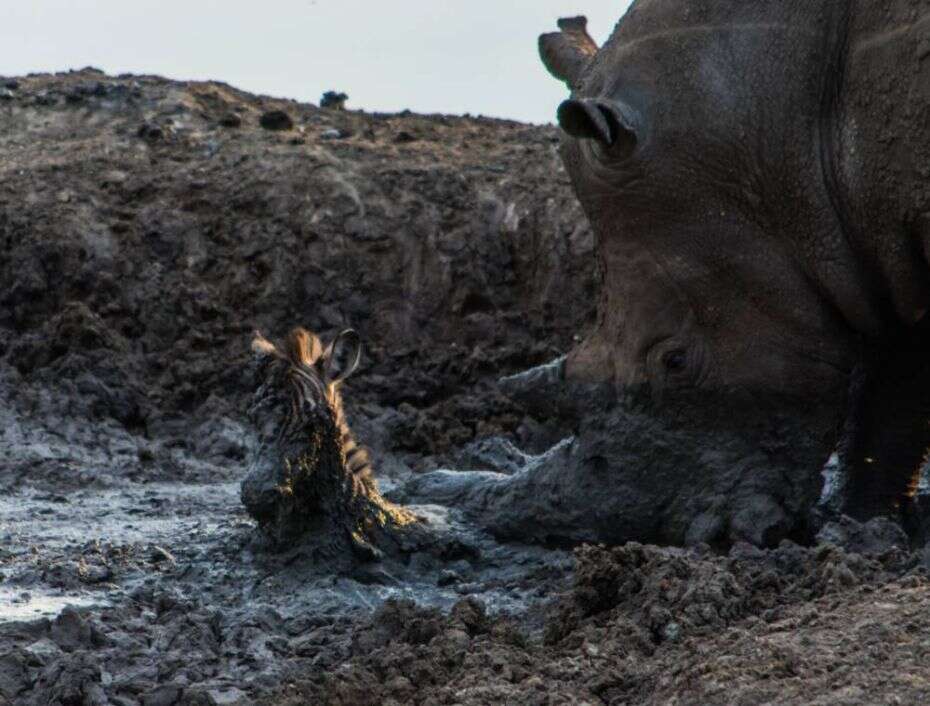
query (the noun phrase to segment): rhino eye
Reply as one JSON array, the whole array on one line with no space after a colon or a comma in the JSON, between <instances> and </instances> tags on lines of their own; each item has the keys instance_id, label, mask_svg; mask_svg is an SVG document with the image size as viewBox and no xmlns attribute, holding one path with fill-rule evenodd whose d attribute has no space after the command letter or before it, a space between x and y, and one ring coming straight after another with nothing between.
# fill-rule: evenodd
<instances>
[{"instance_id":1,"label":"rhino eye","mask_svg":"<svg viewBox=\"0 0 930 706\"><path fill-rule=\"evenodd\" d=\"M667 372L672 373L677 373L682 371L686 368L687 362L687 357L685 351L681 349L677 349L666 352L663 356L662 361Z\"/></svg>"}]
</instances>

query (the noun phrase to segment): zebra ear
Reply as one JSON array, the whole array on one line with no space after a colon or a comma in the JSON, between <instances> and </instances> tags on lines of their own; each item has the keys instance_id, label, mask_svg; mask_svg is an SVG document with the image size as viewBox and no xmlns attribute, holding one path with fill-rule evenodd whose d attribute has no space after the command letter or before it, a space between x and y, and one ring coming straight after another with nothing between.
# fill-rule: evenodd
<instances>
[{"instance_id":1,"label":"zebra ear","mask_svg":"<svg viewBox=\"0 0 930 706\"><path fill-rule=\"evenodd\" d=\"M353 329L347 329L340 333L326 351L324 372L327 383L332 384L340 383L352 374L358 367L361 355L361 343L359 335Z\"/></svg>"},{"instance_id":2,"label":"zebra ear","mask_svg":"<svg viewBox=\"0 0 930 706\"><path fill-rule=\"evenodd\" d=\"M262 357L270 355L279 355L278 351L275 345L266 338L257 330L253 334L253 339L251 345L251 349L254 355L258 357Z\"/></svg>"}]
</instances>

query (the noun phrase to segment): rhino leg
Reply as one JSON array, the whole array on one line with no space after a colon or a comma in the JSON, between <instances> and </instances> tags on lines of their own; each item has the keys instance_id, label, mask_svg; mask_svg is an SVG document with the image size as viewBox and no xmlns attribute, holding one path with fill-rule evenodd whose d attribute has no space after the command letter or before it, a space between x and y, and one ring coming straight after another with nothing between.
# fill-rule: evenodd
<instances>
[{"instance_id":1,"label":"rhino leg","mask_svg":"<svg viewBox=\"0 0 930 706\"><path fill-rule=\"evenodd\" d=\"M915 494L919 470L930 446L930 371L926 364L930 350L930 324L920 336L894 342L873 353L860 387L843 454L847 474L845 512L861 521L880 515L896 515L909 512Z\"/></svg>"}]
</instances>

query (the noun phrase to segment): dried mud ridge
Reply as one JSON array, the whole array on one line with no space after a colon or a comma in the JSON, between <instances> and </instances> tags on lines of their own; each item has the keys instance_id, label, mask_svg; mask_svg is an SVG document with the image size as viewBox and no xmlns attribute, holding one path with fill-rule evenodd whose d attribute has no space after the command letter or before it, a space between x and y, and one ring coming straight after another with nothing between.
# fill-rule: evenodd
<instances>
[{"instance_id":1,"label":"dried mud ridge","mask_svg":"<svg viewBox=\"0 0 930 706\"><path fill-rule=\"evenodd\" d=\"M251 330L277 335L300 323L329 336L351 325L366 342L362 368L346 387L347 414L359 439L372 448L382 489L399 491L406 480L439 467L512 473L559 442L568 431L537 406L532 413L500 393L497 379L559 357L592 322L597 284L591 238L555 152L555 130L487 119L339 111L249 95L221 84L171 82L155 77L111 77L89 71L0 80L0 590L0 704L491 703L917 703L928 699L928 586L921 554L907 553L900 530L889 523L833 523L821 533L824 546L760 551L738 544L727 555L633 545L576 551L502 544L466 523L456 508L420 505L415 510L462 542L446 556L417 555L406 565L373 564L341 576L320 573L300 550L270 554L240 506L238 485L256 440L244 419L251 384L242 374Z\"/></svg>"}]
</instances>

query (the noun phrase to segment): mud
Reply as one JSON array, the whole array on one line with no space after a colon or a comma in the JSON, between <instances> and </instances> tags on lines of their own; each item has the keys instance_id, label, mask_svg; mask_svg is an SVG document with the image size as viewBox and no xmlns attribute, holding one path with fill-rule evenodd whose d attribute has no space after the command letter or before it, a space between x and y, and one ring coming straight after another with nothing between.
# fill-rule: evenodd
<instances>
[{"instance_id":1,"label":"mud","mask_svg":"<svg viewBox=\"0 0 930 706\"><path fill-rule=\"evenodd\" d=\"M238 694L244 704L264 694L272 694L301 676L327 669L349 655L353 627L387 599L409 600L447 610L466 594L506 612L520 613L565 582L571 566L569 555L540 549L499 546L467 529L445 508L415 507L435 528L450 524L472 542L462 557L439 561L425 556L394 574L376 564L345 577L320 571L307 551L272 553L240 506L238 483L201 485L152 483L73 491L66 497L25 490L3 501L2 603L0 693L9 703L219 703Z\"/></svg>"},{"instance_id":2,"label":"mud","mask_svg":"<svg viewBox=\"0 0 930 706\"><path fill-rule=\"evenodd\" d=\"M74 490L65 497L26 489L3 500L3 622L0 628L0 694L10 703L442 703L916 703L930 695L930 676L924 667L930 587L920 555L892 545L870 555L850 553L830 543L807 549L788 543L770 551L739 544L724 556L703 548L678 550L631 544L614 549L586 546L572 555L557 550L500 545L464 525L454 511L438 507L417 507L437 528L446 523L473 542L466 558L439 560L421 557L392 576L376 564L354 576L321 575L307 555L270 553L238 504L238 483L196 485L172 482ZM846 531L881 536L883 527L855 527L847 520Z\"/></svg>"},{"instance_id":3,"label":"mud","mask_svg":"<svg viewBox=\"0 0 930 706\"><path fill-rule=\"evenodd\" d=\"M477 118L336 111L245 94L222 84L183 84L152 77L110 77L89 71L20 78L0 98L0 605L0 704L591 703L913 703L927 700L929 592L921 553L902 548L899 527L840 519L822 529L818 546L804 548L787 541L763 551L738 541L729 551L711 551L712 533L693 533L690 550L637 545L564 551L565 538L536 526L536 547L503 542L492 511L479 523L473 506L418 492L438 468L515 480L571 448L578 403L552 392L559 365L517 375L561 356L593 323L596 282L591 239L555 152L555 130ZM350 424L374 455L381 490L407 499L438 535L454 539L447 553L416 552L407 562L371 563L342 576L322 571L301 547L272 552L239 502L239 485L258 440L245 419L250 384L242 373L253 328L276 334L298 323L328 335L352 325L367 343L362 367L344 391ZM261 117L284 110L293 128L265 130ZM727 507L718 506L707 527L733 527Z\"/></svg>"},{"instance_id":4,"label":"mud","mask_svg":"<svg viewBox=\"0 0 930 706\"><path fill-rule=\"evenodd\" d=\"M549 613L542 636L516 618L490 618L480 605L464 599L447 614L392 600L354 633L350 657L335 672L294 684L287 703L548 704L577 703L641 704L822 703L918 703L930 694L930 680L920 657L926 650L928 584L926 573L904 552L896 550L867 558L827 545L810 550L788 544L768 552L738 545L726 558L699 551L673 551L633 544L612 550L590 547L577 551L575 583Z\"/></svg>"}]
</instances>

